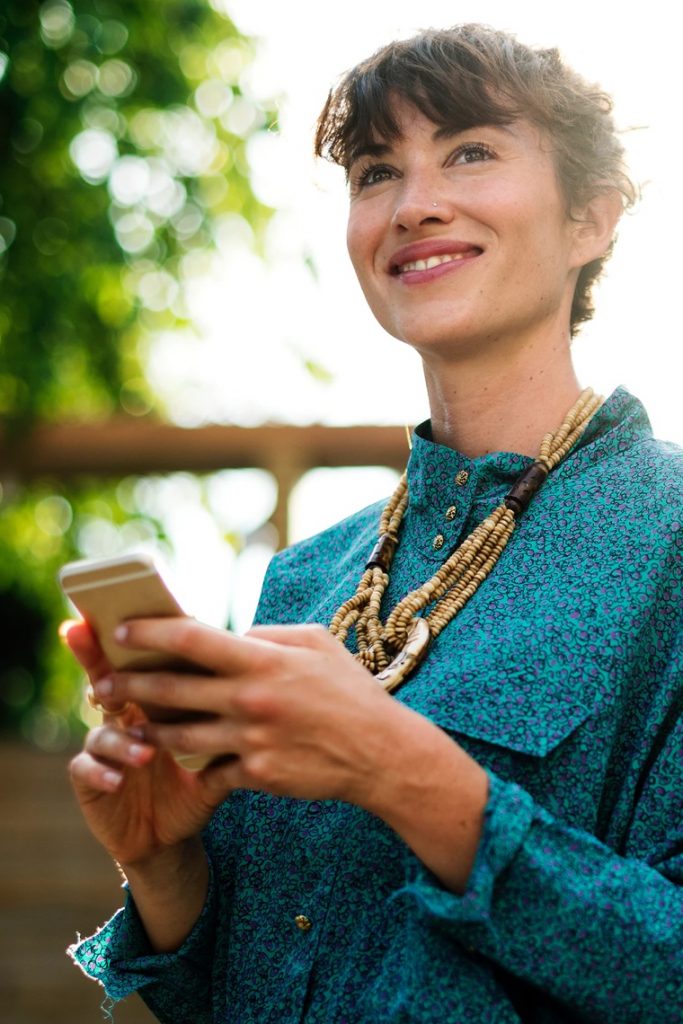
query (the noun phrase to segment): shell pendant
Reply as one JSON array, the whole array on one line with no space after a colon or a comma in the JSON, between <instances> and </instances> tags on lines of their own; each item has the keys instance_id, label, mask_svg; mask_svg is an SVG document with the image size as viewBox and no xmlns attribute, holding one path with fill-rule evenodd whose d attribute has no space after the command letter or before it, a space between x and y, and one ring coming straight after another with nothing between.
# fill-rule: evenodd
<instances>
[{"instance_id":1,"label":"shell pendant","mask_svg":"<svg viewBox=\"0 0 683 1024\"><path fill-rule=\"evenodd\" d=\"M420 663L424 657L431 639L431 633L427 621L423 618L413 618L407 637L405 645L388 666L374 677L387 692L392 692L405 680Z\"/></svg>"}]
</instances>

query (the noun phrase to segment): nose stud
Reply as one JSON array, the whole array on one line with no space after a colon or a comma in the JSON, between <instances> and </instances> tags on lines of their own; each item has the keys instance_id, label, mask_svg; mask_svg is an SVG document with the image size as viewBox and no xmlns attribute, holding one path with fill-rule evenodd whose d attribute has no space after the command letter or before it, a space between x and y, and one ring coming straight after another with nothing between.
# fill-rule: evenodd
<instances>
[{"instance_id":1,"label":"nose stud","mask_svg":"<svg viewBox=\"0 0 683 1024\"><path fill-rule=\"evenodd\" d=\"M438 205L438 203L437 202L433 202L432 205L433 207L437 207Z\"/></svg>"}]
</instances>

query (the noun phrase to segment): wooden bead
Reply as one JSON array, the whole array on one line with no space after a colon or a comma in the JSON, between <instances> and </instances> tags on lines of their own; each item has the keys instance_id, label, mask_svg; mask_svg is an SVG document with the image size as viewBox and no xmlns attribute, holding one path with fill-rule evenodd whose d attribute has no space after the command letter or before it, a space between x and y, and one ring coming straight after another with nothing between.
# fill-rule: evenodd
<instances>
[{"instance_id":1,"label":"wooden bead","mask_svg":"<svg viewBox=\"0 0 683 1024\"><path fill-rule=\"evenodd\" d=\"M415 659L407 654L409 636L417 647L415 629L423 636L425 626L432 637L438 635L464 606L491 572L505 548L514 530L516 518L523 512L550 472L569 452L603 401L588 388L567 415L560 429L543 437L536 462L517 479L503 503L473 530L430 579L397 603L383 627L379 617L381 603L389 581L388 574L398 541L398 535L408 503L407 477L403 475L382 514L379 526L380 537L362 576L355 595L338 609L329 626L330 632L344 642L351 628L355 627L359 662L375 674L388 671L387 681L391 690L406 678L424 654L426 643ZM425 619L418 615L433 601L436 605Z\"/></svg>"},{"instance_id":2,"label":"wooden bead","mask_svg":"<svg viewBox=\"0 0 683 1024\"><path fill-rule=\"evenodd\" d=\"M377 542L365 567L366 569L370 569L376 566L380 568L385 572L389 572L397 544L397 539L388 533L384 533Z\"/></svg>"},{"instance_id":3,"label":"wooden bead","mask_svg":"<svg viewBox=\"0 0 683 1024\"><path fill-rule=\"evenodd\" d=\"M534 462L529 468L522 473L515 482L505 498L505 506L510 509L518 516L524 512L535 495L547 479L548 471L545 465L540 462Z\"/></svg>"}]
</instances>

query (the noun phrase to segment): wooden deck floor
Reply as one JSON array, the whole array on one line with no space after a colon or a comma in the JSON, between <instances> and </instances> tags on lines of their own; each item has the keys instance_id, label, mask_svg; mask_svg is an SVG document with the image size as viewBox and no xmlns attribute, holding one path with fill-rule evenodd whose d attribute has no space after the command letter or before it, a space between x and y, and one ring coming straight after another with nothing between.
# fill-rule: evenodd
<instances>
[{"instance_id":1,"label":"wooden deck floor","mask_svg":"<svg viewBox=\"0 0 683 1024\"><path fill-rule=\"evenodd\" d=\"M106 1019L100 1008L104 992L86 978L68 961L63 950L76 938L76 933L89 934L121 903L120 880L106 855L89 835L70 792L66 769L68 756L43 753L17 743L0 743L0 1018L4 1024L98 1024ZM149 1024L155 1019L136 996L116 1007L115 1024Z\"/></svg>"}]
</instances>

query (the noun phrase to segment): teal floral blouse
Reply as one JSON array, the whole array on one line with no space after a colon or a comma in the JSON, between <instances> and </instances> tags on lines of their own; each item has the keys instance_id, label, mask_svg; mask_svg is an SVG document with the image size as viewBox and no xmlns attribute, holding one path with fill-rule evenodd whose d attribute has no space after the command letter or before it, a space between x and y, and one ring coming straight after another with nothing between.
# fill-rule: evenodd
<instances>
[{"instance_id":1,"label":"teal floral blouse","mask_svg":"<svg viewBox=\"0 0 683 1024\"><path fill-rule=\"evenodd\" d=\"M204 834L213 877L207 903L192 933L177 954L152 955L131 900L100 932L70 949L71 957L117 1001L137 990L163 1024L470 1024L599 1022L603 1024L679 1024L683 1019L683 460L680 448L654 440L644 409L620 388L607 400L576 447L535 498L489 579L432 645L428 658L395 696L439 725L485 766L492 780L484 832L468 888L462 896L446 890L385 823L356 806L332 801L299 801L239 790L219 809ZM460 540L496 506L529 458L499 452L472 461L431 441L428 423L417 430L409 464L410 499L387 598L387 608L427 578ZM380 503L275 557L268 572L257 617L260 622L326 622L353 590L376 539Z\"/></svg>"}]
</instances>

